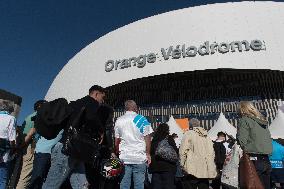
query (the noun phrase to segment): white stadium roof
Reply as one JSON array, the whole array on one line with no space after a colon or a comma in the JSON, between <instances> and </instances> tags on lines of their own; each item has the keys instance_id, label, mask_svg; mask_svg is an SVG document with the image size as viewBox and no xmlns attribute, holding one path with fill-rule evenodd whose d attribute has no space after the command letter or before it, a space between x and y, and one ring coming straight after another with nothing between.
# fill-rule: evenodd
<instances>
[{"instance_id":1,"label":"white stadium roof","mask_svg":"<svg viewBox=\"0 0 284 189\"><path fill-rule=\"evenodd\" d=\"M284 70L284 66L283 62L284 58L283 48L284 42L284 2L256 1L245 1L243 2L233 2L212 4L194 7L173 11L143 19L118 29L105 35L84 48L67 63L54 80L45 98L49 100L61 97L64 97L69 100L74 100L86 95L90 86L97 84L106 87L134 79L163 74L198 70L224 68L247 69L261 69ZM238 41L242 42L243 40L247 41L243 43L230 43ZM236 44L241 44L237 51Z\"/></svg>"}]
</instances>

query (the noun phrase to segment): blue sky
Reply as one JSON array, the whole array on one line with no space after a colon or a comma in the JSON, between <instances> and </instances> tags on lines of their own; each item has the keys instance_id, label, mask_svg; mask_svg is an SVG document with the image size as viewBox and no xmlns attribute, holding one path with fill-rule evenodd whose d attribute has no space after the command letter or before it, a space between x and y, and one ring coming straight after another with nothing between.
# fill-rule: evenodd
<instances>
[{"instance_id":1,"label":"blue sky","mask_svg":"<svg viewBox=\"0 0 284 189\"><path fill-rule=\"evenodd\" d=\"M2 0L0 4L0 63L1 67L0 72L0 88L16 94L23 98L22 109L19 118L18 124L21 124L25 116L33 111L33 104L36 100L44 98L46 93L54 78L66 63L77 53L83 48L100 37L116 29L125 25L144 18L169 11L207 3L226 2L226 1L170 0L145 0L141 1L133 0L106 0L102 1L96 0L86 0L82 1L64 0L33 1L27 0L22 1L10 0Z\"/></svg>"}]
</instances>

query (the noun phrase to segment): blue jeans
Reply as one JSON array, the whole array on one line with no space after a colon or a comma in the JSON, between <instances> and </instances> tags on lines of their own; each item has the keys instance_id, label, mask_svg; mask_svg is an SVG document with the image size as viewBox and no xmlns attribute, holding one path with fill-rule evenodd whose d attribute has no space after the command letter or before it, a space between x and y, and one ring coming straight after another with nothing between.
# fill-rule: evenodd
<instances>
[{"instance_id":1,"label":"blue jeans","mask_svg":"<svg viewBox=\"0 0 284 189\"><path fill-rule=\"evenodd\" d=\"M40 189L47 175L50 165L50 160L51 154L47 153L35 153L34 158L33 165L33 169L32 173L30 189Z\"/></svg>"},{"instance_id":2,"label":"blue jeans","mask_svg":"<svg viewBox=\"0 0 284 189\"><path fill-rule=\"evenodd\" d=\"M134 189L144 189L144 185L146 168L146 164L144 163L142 164L126 164L124 170L124 174L123 172L122 179L120 185L120 189L130 189L132 179L132 175L133 175L133 179Z\"/></svg>"},{"instance_id":3,"label":"blue jeans","mask_svg":"<svg viewBox=\"0 0 284 189\"><path fill-rule=\"evenodd\" d=\"M2 162L1 164L0 162L0 188L2 189L2 188L4 189L6 186L8 174L8 168L7 163Z\"/></svg>"},{"instance_id":4,"label":"blue jeans","mask_svg":"<svg viewBox=\"0 0 284 189\"><path fill-rule=\"evenodd\" d=\"M70 178L70 183L73 189L83 189L88 187L88 183L86 178L85 171L84 163L69 157L63 154L62 154L61 150L63 145L60 142L55 145L51 154L51 166L48 173L45 183L43 185L42 189L59 189L60 187L67 178Z\"/></svg>"}]
</instances>

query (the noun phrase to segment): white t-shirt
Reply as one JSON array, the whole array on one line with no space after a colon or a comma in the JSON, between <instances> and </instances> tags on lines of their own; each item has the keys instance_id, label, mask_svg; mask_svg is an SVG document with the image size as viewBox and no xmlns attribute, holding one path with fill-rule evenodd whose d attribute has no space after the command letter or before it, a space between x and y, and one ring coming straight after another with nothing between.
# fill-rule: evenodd
<instances>
[{"instance_id":1,"label":"white t-shirt","mask_svg":"<svg viewBox=\"0 0 284 189\"><path fill-rule=\"evenodd\" d=\"M152 128L150 124L145 117L134 112L130 111L126 111L126 113L122 116L117 119L114 130L115 130L115 137L120 139L121 140L119 146L120 156L119 156L122 161L126 164L140 164L146 162L147 158L146 157L146 144L144 139L144 135L145 137L153 132Z\"/></svg>"},{"instance_id":2,"label":"white t-shirt","mask_svg":"<svg viewBox=\"0 0 284 189\"><path fill-rule=\"evenodd\" d=\"M15 141L16 139L16 121L15 117L10 115L6 112L4 111L0 111L0 137L1 139L5 139L9 141ZM7 151L3 157L0 157L0 162L7 162L9 158L9 150L8 153Z\"/></svg>"}]
</instances>

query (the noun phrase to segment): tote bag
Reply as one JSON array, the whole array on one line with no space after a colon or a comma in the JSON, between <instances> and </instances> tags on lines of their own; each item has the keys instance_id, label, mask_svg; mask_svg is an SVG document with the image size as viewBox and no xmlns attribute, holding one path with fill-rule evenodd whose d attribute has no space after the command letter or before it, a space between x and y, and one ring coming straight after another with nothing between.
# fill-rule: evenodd
<instances>
[{"instance_id":1,"label":"tote bag","mask_svg":"<svg viewBox=\"0 0 284 189\"><path fill-rule=\"evenodd\" d=\"M228 161L225 161L225 164L222 171L221 180L222 183L235 188L238 188L238 173L240 157L241 150L239 146L236 143L228 156L231 156Z\"/></svg>"}]
</instances>

